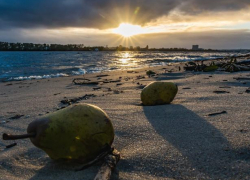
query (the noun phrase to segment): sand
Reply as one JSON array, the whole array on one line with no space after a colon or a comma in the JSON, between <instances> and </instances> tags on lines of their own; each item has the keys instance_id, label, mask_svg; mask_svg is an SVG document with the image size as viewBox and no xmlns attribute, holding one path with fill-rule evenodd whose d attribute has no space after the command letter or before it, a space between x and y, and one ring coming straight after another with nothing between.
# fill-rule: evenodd
<instances>
[{"instance_id":1,"label":"sand","mask_svg":"<svg viewBox=\"0 0 250 180\"><path fill-rule=\"evenodd\" d=\"M150 67L138 70L128 71L102 72L109 75L98 79L96 74L88 74L83 77L96 81L122 80L120 82L102 83L98 85L75 85L72 81L75 77L70 77L36 80L17 81L0 83L0 132L19 134L25 133L27 125L33 120L48 113L53 112L67 105L61 103L61 100L81 97L87 94L94 94L95 96L78 102L90 103L96 105L105 110L112 120L115 130L115 135L114 147L121 152L122 158L113 174L112 179L226 179L250 179L250 131L249 127L250 123L249 98L250 94L245 92L250 85L250 80L237 80L236 77L242 77L250 78L250 72L227 73L218 71L209 73L179 71L178 68L184 64L176 64L172 66L160 67ZM86 180L93 179L100 167L100 163L83 171L76 172L75 169L82 166L79 164L53 161L41 150L32 145L29 139L14 141L6 141L0 140L0 179L7 180L17 180L32 179L36 180L51 179L69 179L73 180L82 179ZM179 91L173 103L169 105L151 106L141 106L140 93L143 86L153 81L168 81L177 83ZM150 68L159 74L155 77L147 77L144 72ZM18 144L11 148L4 147L14 142ZM222 114L212 116L208 114L226 111ZM19 114L24 116L17 119L9 119ZM214 91L227 91L224 93L214 93ZM92 89L97 87L102 87L96 91ZM173 68L173 73L167 72Z\"/></svg>"}]
</instances>

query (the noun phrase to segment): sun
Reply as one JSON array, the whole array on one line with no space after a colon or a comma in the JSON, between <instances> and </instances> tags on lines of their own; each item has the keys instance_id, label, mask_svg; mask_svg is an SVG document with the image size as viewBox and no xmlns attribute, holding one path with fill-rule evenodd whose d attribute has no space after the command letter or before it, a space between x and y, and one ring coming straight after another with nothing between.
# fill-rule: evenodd
<instances>
[{"instance_id":1,"label":"sun","mask_svg":"<svg viewBox=\"0 0 250 180\"><path fill-rule=\"evenodd\" d=\"M145 28L144 30L141 26L137 25L133 25L128 23L123 23L121 24L120 24L118 28L114 29L113 28L113 33L119 34L125 37L130 37L136 35L145 33Z\"/></svg>"}]
</instances>

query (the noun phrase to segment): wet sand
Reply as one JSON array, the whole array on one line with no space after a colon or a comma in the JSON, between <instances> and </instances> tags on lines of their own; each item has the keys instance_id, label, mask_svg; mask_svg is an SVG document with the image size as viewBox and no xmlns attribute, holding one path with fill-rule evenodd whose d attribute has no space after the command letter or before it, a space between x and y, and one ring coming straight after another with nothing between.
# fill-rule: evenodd
<instances>
[{"instance_id":1,"label":"wet sand","mask_svg":"<svg viewBox=\"0 0 250 180\"><path fill-rule=\"evenodd\" d=\"M217 71L208 73L200 72L183 72L183 64L176 64L172 66L158 67L150 67L138 70L106 72L95 74L89 74L77 77L99 82L99 85L77 85L72 82L75 77L70 77L36 80L17 81L0 83L0 131L15 134L21 134L26 132L27 125L33 120L48 113L53 112L63 107L68 106L67 102L74 103L75 100L96 105L103 109L111 118L115 131L115 140L113 145L121 152L122 158L112 176L113 179L250 179L250 128L249 93L245 92L250 86L250 71L231 73ZM0 179L6 180L29 179L39 180L46 179L93 179L101 165L95 165L86 170L77 172L73 170L81 166L80 164L56 162L52 160L41 150L32 145L29 139L15 141L6 141L0 140ZM178 94L172 104L157 106L141 106L140 93L143 87L153 81L164 81L175 82L179 88ZM154 77L147 77L145 72L150 69L158 74ZM16 146L9 148L4 146L17 142ZM223 112L222 114L212 114ZM181 71L178 70L181 65Z\"/></svg>"}]
</instances>

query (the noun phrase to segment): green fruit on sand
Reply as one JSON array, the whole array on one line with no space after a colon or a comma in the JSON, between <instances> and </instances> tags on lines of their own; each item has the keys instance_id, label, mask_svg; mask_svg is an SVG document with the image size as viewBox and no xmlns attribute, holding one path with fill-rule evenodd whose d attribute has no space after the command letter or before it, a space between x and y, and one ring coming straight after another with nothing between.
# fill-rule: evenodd
<instances>
[{"instance_id":1,"label":"green fruit on sand","mask_svg":"<svg viewBox=\"0 0 250 180\"><path fill-rule=\"evenodd\" d=\"M177 85L171 82L152 82L143 89L141 93L141 100L143 104L143 105L147 106L158 105L167 104L171 103L174 99L178 91L178 89Z\"/></svg>"},{"instance_id":2,"label":"green fruit on sand","mask_svg":"<svg viewBox=\"0 0 250 180\"><path fill-rule=\"evenodd\" d=\"M97 157L102 149L107 145L111 145L113 141L114 137L114 130L111 122L109 118L105 112L97 106L86 104L81 103L81 104L72 105L68 107L47 115L30 123L27 129L28 134L34 134L34 136L29 138L34 145L43 150L48 154L50 158L57 160L58 159L68 159L77 160L83 162L87 162Z\"/></svg>"}]
</instances>

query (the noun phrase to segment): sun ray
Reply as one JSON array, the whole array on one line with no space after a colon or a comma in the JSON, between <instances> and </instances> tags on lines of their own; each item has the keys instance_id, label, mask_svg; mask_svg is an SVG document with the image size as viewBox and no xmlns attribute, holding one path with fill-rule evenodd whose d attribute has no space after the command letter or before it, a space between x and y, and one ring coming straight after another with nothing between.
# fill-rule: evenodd
<instances>
[{"instance_id":1,"label":"sun ray","mask_svg":"<svg viewBox=\"0 0 250 180\"><path fill-rule=\"evenodd\" d=\"M140 42L136 36L130 37L131 41L132 43L133 41L134 46L139 46L141 42Z\"/></svg>"},{"instance_id":2,"label":"sun ray","mask_svg":"<svg viewBox=\"0 0 250 180\"><path fill-rule=\"evenodd\" d=\"M121 36L112 43L115 45L119 44L119 42L121 42L124 37L122 36Z\"/></svg>"}]
</instances>

